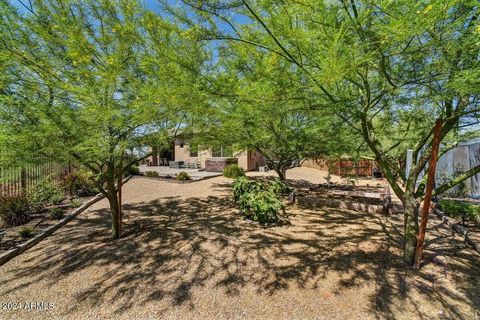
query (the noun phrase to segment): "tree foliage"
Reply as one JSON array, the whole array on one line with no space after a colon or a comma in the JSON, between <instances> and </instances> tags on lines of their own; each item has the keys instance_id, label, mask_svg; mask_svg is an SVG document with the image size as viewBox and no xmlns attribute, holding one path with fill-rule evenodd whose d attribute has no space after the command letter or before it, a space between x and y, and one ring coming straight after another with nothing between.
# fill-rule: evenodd
<instances>
[{"instance_id":1,"label":"tree foliage","mask_svg":"<svg viewBox=\"0 0 480 320\"><path fill-rule=\"evenodd\" d=\"M20 10L12 5L4 2L0 3L0 63L2 70L0 81L0 141L3 161L16 161L38 155L37 159L53 159L59 161L74 161L92 172L97 186L110 202L113 216L113 235L118 238L120 231L120 204L117 194L123 172L139 158L130 151L135 147L147 142L158 145L168 140L168 131L181 123L189 111L188 106L196 103L200 105L201 95L196 85L196 74L206 57L202 47L183 35L188 29L178 27L172 21L145 9L137 1L93 0L82 1L38 0Z\"/></svg>"},{"instance_id":2,"label":"tree foliage","mask_svg":"<svg viewBox=\"0 0 480 320\"><path fill-rule=\"evenodd\" d=\"M417 187L417 182L428 162L435 118L443 120L442 140L444 144L455 145L457 138L465 129L479 127L479 40L478 2L457 0L424 2L410 0L348 1L239 1L204 1L200 2L184 1L187 7L193 8L199 14L194 18L205 33L205 38L239 43L254 52L259 50L277 55L282 61L287 62L302 75L311 97L319 108L329 108L355 131L360 133L370 152L381 166L392 188L405 206L405 263L411 263L414 256L418 226L418 211L423 195L423 183ZM398 162L398 158L407 147L413 149L415 162L408 179ZM480 171L479 165L446 184L437 186L436 193L440 193Z\"/></svg>"}]
</instances>

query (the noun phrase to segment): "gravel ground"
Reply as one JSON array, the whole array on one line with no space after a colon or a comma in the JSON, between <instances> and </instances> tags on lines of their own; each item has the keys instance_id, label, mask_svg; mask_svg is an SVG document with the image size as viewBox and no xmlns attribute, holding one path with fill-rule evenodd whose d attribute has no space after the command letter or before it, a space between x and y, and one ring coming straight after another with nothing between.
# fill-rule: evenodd
<instances>
[{"instance_id":1,"label":"gravel ground","mask_svg":"<svg viewBox=\"0 0 480 320\"><path fill-rule=\"evenodd\" d=\"M114 243L109 238L109 215L106 200L99 202L41 243L0 267L0 319L338 319L474 319L480 307L480 276L479 255L467 248L435 219L431 220L424 267L421 272L407 271L402 267L400 245L401 217L373 215L345 210L294 206L286 208L291 224L279 227L263 228L242 220L230 199L230 180L219 177L188 184L179 184L134 177L124 188L125 236ZM299 168L288 173L290 179L308 179L316 183L323 175L313 169ZM50 310L25 310L25 303L43 302ZM19 303L17 310L3 310L7 302Z\"/></svg>"}]
</instances>

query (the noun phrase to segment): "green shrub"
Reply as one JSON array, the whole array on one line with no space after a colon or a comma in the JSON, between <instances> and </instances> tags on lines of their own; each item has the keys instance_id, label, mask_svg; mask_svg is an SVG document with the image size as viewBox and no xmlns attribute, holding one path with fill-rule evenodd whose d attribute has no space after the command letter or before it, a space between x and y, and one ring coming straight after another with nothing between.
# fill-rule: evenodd
<instances>
[{"instance_id":1,"label":"green shrub","mask_svg":"<svg viewBox=\"0 0 480 320\"><path fill-rule=\"evenodd\" d=\"M236 178L245 176L245 173L243 169L236 164L233 164L229 165L224 168L223 175L224 177L231 178L235 179Z\"/></svg>"},{"instance_id":2,"label":"green shrub","mask_svg":"<svg viewBox=\"0 0 480 320\"><path fill-rule=\"evenodd\" d=\"M476 205L471 203L463 202L455 200L444 200L440 200L439 205L442 210L449 216L456 218L462 218L462 224L464 225L467 220L473 221L477 223L480 219L480 205Z\"/></svg>"},{"instance_id":3,"label":"green shrub","mask_svg":"<svg viewBox=\"0 0 480 320\"><path fill-rule=\"evenodd\" d=\"M145 174L145 176L150 177L157 177L159 176L157 171L147 171L143 174Z\"/></svg>"},{"instance_id":4,"label":"green shrub","mask_svg":"<svg viewBox=\"0 0 480 320\"><path fill-rule=\"evenodd\" d=\"M92 179L91 174L83 170L76 170L63 176L61 180L61 185L70 195L77 196L90 196L94 195L98 193L98 191Z\"/></svg>"},{"instance_id":5,"label":"green shrub","mask_svg":"<svg viewBox=\"0 0 480 320\"><path fill-rule=\"evenodd\" d=\"M82 201L78 198L72 198L70 202L72 207L74 207L75 208L80 206L81 204L82 206Z\"/></svg>"},{"instance_id":6,"label":"green shrub","mask_svg":"<svg viewBox=\"0 0 480 320\"><path fill-rule=\"evenodd\" d=\"M188 174L187 172L182 171L177 174L176 179L178 181L184 181L191 180L191 178Z\"/></svg>"},{"instance_id":7,"label":"green shrub","mask_svg":"<svg viewBox=\"0 0 480 320\"><path fill-rule=\"evenodd\" d=\"M285 183L284 183L278 179L276 179L270 183L269 187L272 191L273 192L278 195L285 194L290 192L290 190Z\"/></svg>"},{"instance_id":8,"label":"green shrub","mask_svg":"<svg viewBox=\"0 0 480 320\"><path fill-rule=\"evenodd\" d=\"M139 175L140 173L138 166L131 166L127 168L126 167L124 174L126 176L130 176Z\"/></svg>"},{"instance_id":9,"label":"green shrub","mask_svg":"<svg viewBox=\"0 0 480 320\"><path fill-rule=\"evenodd\" d=\"M5 226L17 226L25 223L30 220L31 204L27 196L21 194L16 195L8 195L0 196L0 218L2 222Z\"/></svg>"},{"instance_id":10,"label":"green shrub","mask_svg":"<svg viewBox=\"0 0 480 320\"><path fill-rule=\"evenodd\" d=\"M53 220L57 220L62 219L65 215L63 210L59 208L51 208L49 212L49 218Z\"/></svg>"},{"instance_id":11,"label":"green shrub","mask_svg":"<svg viewBox=\"0 0 480 320\"><path fill-rule=\"evenodd\" d=\"M279 193L277 192L278 186L276 186L272 183L268 184L253 180L249 180L245 177L236 178L233 188L234 199L238 204L240 211L248 218L261 223L268 223L277 222L279 213L283 210L283 205L279 197Z\"/></svg>"},{"instance_id":12,"label":"green shrub","mask_svg":"<svg viewBox=\"0 0 480 320\"><path fill-rule=\"evenodd\" d=\"M262 183L258 181L254 180L249 180L249 179L245 177L241 177L236 179L233 185L233 191L234 199L237 203L243 195L251 192L260 191L262 188Z\"/></svg>"},{"instance_id":13,"label":"green shrub","mask_svg":"<svg viewBox=\"0 0 480 320\"><path fill-rule=\"evenodd\" d=\"M64 198L64 193L62 188L56 184L51 180L43 180L38 184L30 194L30 198L32 203L34 207L38 208L48 204L52 204L55 202L61 202Z\"/></svg>"},{"instance_id":14,"label":"green shrub","mask_svg":"<svg viewBox=\"0 0 480 320\"><path fill-rule=\"evenodd\" d=\"M20 228L17 232L19 236L20 236L23 238L29 238L33 236L35 232L35 230L33 227L29 226L25 226L25 227Z\"/></svg>"},{"instance_id":15,"label":"green shrub","mask_svg":"<svg viewBox=\"0 0 480 320\"><path fill-rule=\"evenodd\" d=\"M65 198L66 197L62 194L53 194L51 198L50 199L50 203L56 205L61 204Z\"/></svg>"}]
</instances>

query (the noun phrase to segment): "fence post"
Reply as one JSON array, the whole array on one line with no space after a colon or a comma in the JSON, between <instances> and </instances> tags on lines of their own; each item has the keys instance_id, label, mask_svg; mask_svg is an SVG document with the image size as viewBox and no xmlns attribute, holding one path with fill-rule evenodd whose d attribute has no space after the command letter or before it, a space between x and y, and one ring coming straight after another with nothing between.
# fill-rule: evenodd
<instances>
[{"instance_id":1,"label":"fence post","mask_svg":"<svg viewBox=\"0 0 480 320\"><path fill-rule=\"evenodd\" d=\"M21 185L21 190L22 194L25 194L27 190L27 176L26 172L25 167L22 166L21 173L20 181Z\"/></svg>"}]
</instances>

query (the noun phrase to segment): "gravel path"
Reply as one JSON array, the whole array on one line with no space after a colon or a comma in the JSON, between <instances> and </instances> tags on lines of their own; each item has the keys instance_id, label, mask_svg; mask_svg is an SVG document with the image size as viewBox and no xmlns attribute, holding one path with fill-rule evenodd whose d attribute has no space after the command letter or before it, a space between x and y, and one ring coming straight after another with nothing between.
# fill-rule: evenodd
<instances>
[{"instance_id":1,"label":"gravel path","mask_svg":"<svg viewBox=\"0 0 480 320\"><path fill-rule=\"evenodd\" d=\"M0 310L0 319L401 319L474 319L480 304L480 283L479 255L468 249L435 219L430 225L425 267L419 273L403 270L399 245L400 216L384 217L342 210L294 206L287 208L291 225L266 229L242 220L230 199L230 180L219 177L198 182L181 184L135 177L124 187L125 217L125 236L115 243L109 239L109 217L107 201L101 201L38 245L0 267L0 303L12 302L21 304L18 310ZM313 169L300 168L289 172L289 179L321 179L321 173ZM51 306L50 310L25 310L25 303L34 303L38 306Z\"/></svg>"}]
</instances>

